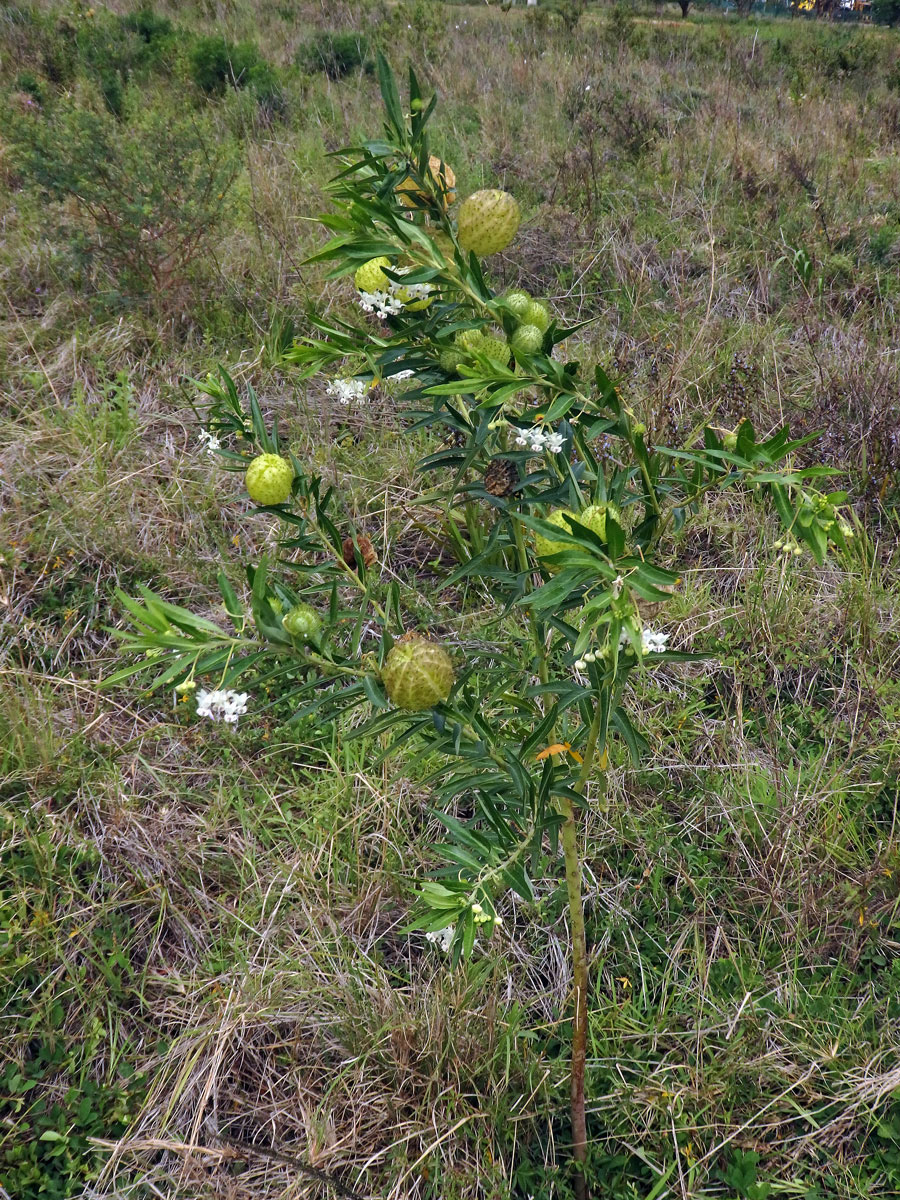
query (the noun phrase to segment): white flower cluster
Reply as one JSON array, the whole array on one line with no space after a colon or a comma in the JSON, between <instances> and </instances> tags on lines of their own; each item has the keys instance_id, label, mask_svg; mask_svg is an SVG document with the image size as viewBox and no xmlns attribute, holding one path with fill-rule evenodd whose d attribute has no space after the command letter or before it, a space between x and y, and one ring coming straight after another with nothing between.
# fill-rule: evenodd
<instances>
[{"instance_id":1,"label":"white flower cluster","mask_svg":"<svg viewBox=\"0 0 900 1200\"><path fill-rule=\"evenodd\" d=\"M520 447L527 447L535 453L540 453L545 449L552 453L558 453L562 450L565 443L564 437L557 432L544 430L539 425L528 429L520 430L515 440L515 444Z\"/></svg>"},{"instance_id":2,"label":"white flower cluster","mask_svg":"<svg viewBox=\"0 0 900 1200\"><path fill-rule=\"evenodd\" d=\"M666 649L670 635L645 628L641 632L641 642L642 654L655 653L663 653ZM622 630L620 637L620 646L625 647L631 644L627 631Z\"/></svg>"},{"instance_id":3,"label":"white flower cluster","mask_svg":"<svg viewBox=\"0 0 900 1200\"><path fill-rule=\"evenodd\" d=\"M660 632L647 629L642 629L642 653L660 653L665 652L670 635Z\"/></svg>"},{"instance_id":4,"label":"white flower cluster","mask_svg":"<svg viewBox=\"0 0 900 1200\"><path fill-rule=\"evenodd\" d=\"M364 312L374 312L382 319L400 313L406 304L423 300L430 296L434 287L428 283L417 283L403 284L390 281L387 290L379 290L372 292L361 292L358 300ZM405 274L410 268L399 270L392 268L397 274Z\"/></svg>"},{"instance_id":5,"label":"white flower cluster","mask_svg":"<svg viewBox=\"0 0 900 1200\"><path fill-rule=\"evenodd\" d=\"M641 630L641 651L643 655L654 653L662 653L667 649L667 645L670 635L646 628ZM584 671L588 665L593 663L603 656L600 652L589 651L573 663L575 671ZM631 643L627 631L623 629L620 633L619 646L623 649L629 647Z\"/></svg>"},{"instance_id":6,"label":"white flower cluster","mask_svg":"<svg viewBox=\"0 0 900 1200\"><path fill-rule=\"evenodd\" d=\"M392 285L393 289L402 291L403 297L403 303L410 303L420 301L428 298L431 294L433 290L433 286L428 283Z\"/></svg>"},{"instance_id":7,"label":"white flower cluster","mask_svg":"<svg viewBox=\"0 0 900 1200\"><path fill-rule=\"evenodd\" d=\"M245 693L239 693L232 690L201 690L197 695L197 716L207 716L214 721L220 720L229 724L236 724L239 717L246 713L249 695Z\"/></svg>"},{"instance_id":8,"label":"white flower cluster","mask_svg":"<svg viewBox=\"0 0 900 1200\"><path fill-rule=\"evenodd\" d=\"M359 303L364 312L370 313L375 312L377 316L383 319L389 316L395 315L402 311L403 303L395 299L387 292L377 291L375 292L361 292L359 296Z\"/></svg>"},{"instance_id":9,"label":"white flower cluster","mask_svg":"<svg viewBox=\"0 0 900 1200\"><path fill-rule=\"evenodd\" d=\"M348 406L352 400L360 405L364 403L370 385L363 380L353 379L334 379L326 386L326 393L336 398L341 405Z\"/></svg>"},{"instance_id":10,"label":"white flower cluster","mask_svg":"<svg viewBox=\"0 0 900 1200\"><path fill-rule=\"evenodd\" d=\"M214 454L219 450L221 445L220 440L216 435L207 430L200 430L199 439L203 445L207 453Z\"/></svg>"},{"instance_id":11,"label":"white flower cluster","mask_svg":"<svg viewBox=\"0 0 900 1200\"><path fill-rule=\"evenodd\" d=\"M455 926L451 925L439 930L426 933L426 940L431 943L438 946L445 953L449 952L455 930Z\"/></svg>"}]
</instances>

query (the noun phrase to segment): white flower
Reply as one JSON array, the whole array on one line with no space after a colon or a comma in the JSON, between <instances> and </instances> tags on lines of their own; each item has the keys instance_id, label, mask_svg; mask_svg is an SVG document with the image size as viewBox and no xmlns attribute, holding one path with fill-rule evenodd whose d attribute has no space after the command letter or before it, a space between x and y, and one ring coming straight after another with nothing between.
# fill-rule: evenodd
<instances>
[{"instance_id":1,"label":"white flower","mask_svg":"<svg viewBox=\"0 0 900 1200\"><path fill-rule=\"evenodd\" d=\"M391 283L392 294L396 295L402 291L403 297L401 305L419 300L426 299L431 293L433 289L431 284L427 283L407 284L402 284Z\"/></svg>"},{"instance_id":2,"label":"white flower","mask_svg":"<svg viewBox=\"0 0 900 1200\"><path fill-rule=\"evenodd\" d=\"M648 629L643 629L641 634L642 644L642 651L644 654L651 653L660 653L665 651L670 635Z\"/></svg>"},{"instance_id":3,"label":"white flower","mask_svg":"<svg viewBox=\"0 0 900 1200\"><path fill-rule=\"evenodd\" d=\"M219 450L221 445L220 440L216 435L207 430L201 430L199 434L199 438L207 453L213 454Z\"/></svg>"},{"instance_id":4,"label":"white flower","mask_svg":"<svg viewBox=\"0 0 900 1200\"><path fill-rule=\"evenodd\" d=\"M364 403L366 395L370 385L365 380L351 379L334 379L326 387L327 394L335 396L339 403L346 406L353 400L360 404Z\"/></svg>"},{"instance_id":5,"label":"white flower","mask_svg":"<svg viewBox=\"0 0 900 1200\"><path fill-rule=\"evenodd\" d=\"M402 311L403 305L399 300L394 299L390 293L381 291L371 292L361 292L359 298L360 305L365 312L374 312L382 319L397 314Z\"/></svg>"},{"instance_id":6,"label":"white flower","mask_svg":"<svg viewBox=\"0 0 900 1200\"><path fill-rule=\"evenodd\" d=\"M541 453L546 449L553 453L560 453L566 441L562 435L552 430L545 429L539 426L535 426L530 429L519 430L514 443L520 447L529 449L535 453Z\"/></svg>"},{"instance_id":7,"label":"white flower","mask_svg":"<svg viewBox=\"0 0 900 1200\"><path fill-rule=\"evenodd\" d=\"M412 369L407 369L393 374L390 378L392 382L401 382L413 377L415 373Z\"/></svg>"},{"instance_id":8,"label":"white flower","mask_svg":"<svg viewBox=\"0 0 900 1200\"><path fill-rule=\"evenodd\" d=\"M359 296L359 302L364 311L377 313L382 319L400 313L406 304L427 298L433 292L433 286L429 283L413 283L407 284L389 280L387 291L361 292ZM394 268L395 273L403 275L414 269L410 267L401 270Z\"/></svg>"},{"instance_id":9,"label":"white flower","mask_svg":"<svg viewBox=\"0 0 900 1200\"><path fill-rule=\"evenodd\" d=\"M247 710L248 693L239 693L232 690L215 690L209 691L204 689L197 693L197 715L230 724L236 724L240 716L244 715Z\"/></svg>"},{"instance_id":10,"label":"white flower","mask_svg":"<svg viewBox=\"0 0 900 1200\"><path fill-rule=\"evenodd\" d=\"M641 629L641 654L656 653L662 653L667 649L667 645L670 635L665 633L654 631L650 629ZM628 631L624 628L620 633L620 647L625 648L631 645Z\"/></svg>"},{"instance_id":11,"label":"white flower","mask_svg":"<svg viewBox=\"0 0 900 1200\"><path fill-rule=\"evenodd\" d=\"M582 671L586 669L587 663L585 659L580 659L575 661L574 668L579 671Z\"/></svg>"},{"instance_id":12,"label":"white flower","mask_svg":"<svg viewBox=\"0 0 900 1200\"><path fill-rule=\"evenodd\" d=\"M444 953L449 952L455 930L455 926L451 925L439 930L426 933L426 940L431 943L437 945Z\"/></svg>"}]
</instances>

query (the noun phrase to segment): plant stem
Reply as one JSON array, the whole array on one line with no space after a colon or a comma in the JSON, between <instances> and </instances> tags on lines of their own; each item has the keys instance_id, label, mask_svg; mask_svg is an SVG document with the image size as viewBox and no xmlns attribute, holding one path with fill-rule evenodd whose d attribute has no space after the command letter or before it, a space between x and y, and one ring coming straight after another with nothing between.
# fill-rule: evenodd
<instances>
[{"instance_id":1,"label":"plant stem","mask_svg":"<svg viewBox=\"0 0 900 1200\"><path fill-rule=\"evenodd\" d=\"M576 1200L588 1200L585 1167L587 1155L587 1136L585 1102L585 1077L587 1049L589 984L587 950L581 880L581 862L578 849L576 816L573 799L564 796L559 803L563 822L561 837L564 855L570 929L574 1002L570 1086L570 1105L575 1173L573 1182ZM574 789L583 795L591 771L600 735L609 706L598 695L587 740L581 770ZM529 613L532 635L538 657L540 679L546 684L549 675L544 642L533 613ZM513 522L520 566L524 572L529 567L522 523L514 518ZM606 760L604 754L602 761L604 769Z\"/></svg>"},{"instance_id":2,"label":"plant stem","mask_svg":"<svg viewBox=\"0 0 900 1200\"><path fill-rule=\"evenodd\" d=\"M576 1200L588 1200L584 1170L587 1152L587 1138L585 1104L585 1079L587 1035L588 964L581 882L581 866L578 852L576 823L573 800L566 798L561 805L564 818L561 835L565 859L566 882L569 908L574 1002L570 1086L570 1104L575 1171L574 1184Z\"/></svg>"},{"instance_id":3,"label":"plant stem","mask_svg":"<svg viewBox=\"0 0 900 1200\"><path fill-rule=\"evenodd\" d=\"M538 662L538 673L542 684L548 684L549 676L545 642L538 622L534 615L533 611L529 609L528 616L531 634L535 649ZM524 528L516 513L513 519L513 525L520 570L524 573L528 573L530 567L524 536Z\"/></svg>"},{"instance_id":4,"label":"plant stem","mask_svg":"<svg viewBox=\"0 0 900 1200\"><path fill-rule=\"evenodd\" d=\"M585 1102L585 1077L587 1049L589 984L588 962L582 890L582 871L578 846L575 807L571 797L561 801L561 811L564 818L561 834L564 856L570 927L574 1003L570 1087L570 1105L575 1168L574 1187L576 1200L587 1200L588 1195L585 1174L587 1151L587 1136ZM608 707L600 702L598 698L587 740L583 762L575 790L583 795L591 771L601 730ZM605 754L600 759L605 772Z\"/></svg>"}]
</instances>

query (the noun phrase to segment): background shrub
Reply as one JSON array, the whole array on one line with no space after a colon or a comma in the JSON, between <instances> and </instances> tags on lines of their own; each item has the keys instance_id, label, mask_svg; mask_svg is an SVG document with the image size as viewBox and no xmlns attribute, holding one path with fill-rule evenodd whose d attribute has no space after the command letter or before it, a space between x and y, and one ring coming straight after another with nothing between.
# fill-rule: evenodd
<instances>
[{"instance_id":1,"label":"background shrub","mask_svg":"<svg viewBox=\"0 0 900 1200\"><path fill-rule=\"evenodd\" d=\"M201 90L210 95L222 95L229 86L239 89L247 87L260 63L258 48L251 41L237 44L228 42L224 37L212 35L198 38L190 53L189 59L192 80Z\"/></svg>"},{"instance_id":2,"label":"background shrub","mask_svg":"<svg viewBox=\"0 0 900 1200\"><path fill-rule=\"evenodd\" d=\"M893 26L900 22L900 0L873 0L872 12L874 21L879 24Z\"/></svg>"},{"instance_id":3,"label":"background shrub","mask_svg":"<svg viewBox=\"0 0 900 1200\"><path fill-rule=\"evenodd\" d=\"M70 239L77 256L92 275L99 269L118 290L138 296L154 295L177 307L191 263L206 250L208 234L219 219L236 170L236 156L221 142L213 148L211 130L195 117L178 117L157 109L134 114L130 122L118 122L109 114L62 101L43 118L10 113L12 158L24 181L49 201L70 201L63 219L71 222Z\"/></svg>"},{"instance_id":4,"label":"background shrub","mask_svg":"<svg viewBox=\"0 0 900 1200\"><path fill-rule=\"evenodd\" d=\"M369 44L364 34L352 32L333 33L324 31L318 33L311 39L300 46L296 56L297 65L309 72L323 72L331 79L339 79L358 69L370 69L371 65L368 60Z\"/></svg>"}]
</instances>

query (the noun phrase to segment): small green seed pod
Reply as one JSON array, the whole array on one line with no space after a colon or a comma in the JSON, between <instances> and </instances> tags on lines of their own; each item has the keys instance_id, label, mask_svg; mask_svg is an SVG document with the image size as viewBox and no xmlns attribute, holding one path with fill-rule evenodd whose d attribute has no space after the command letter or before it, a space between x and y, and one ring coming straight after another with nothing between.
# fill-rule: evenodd
<instances>
[{"instance_id":1,"label":"small green seed pod","mask_svg":"<svg viewBox=\"0 0 900 1200\"><path fill-rule=\"evenodd\" d=\"M320 615L312 606L304 603L299 603L289 610L282 620L283 627L291 636L305 642L310 641L317 638L321 630L322 622Z\"/></svg>"}]
</instances>

